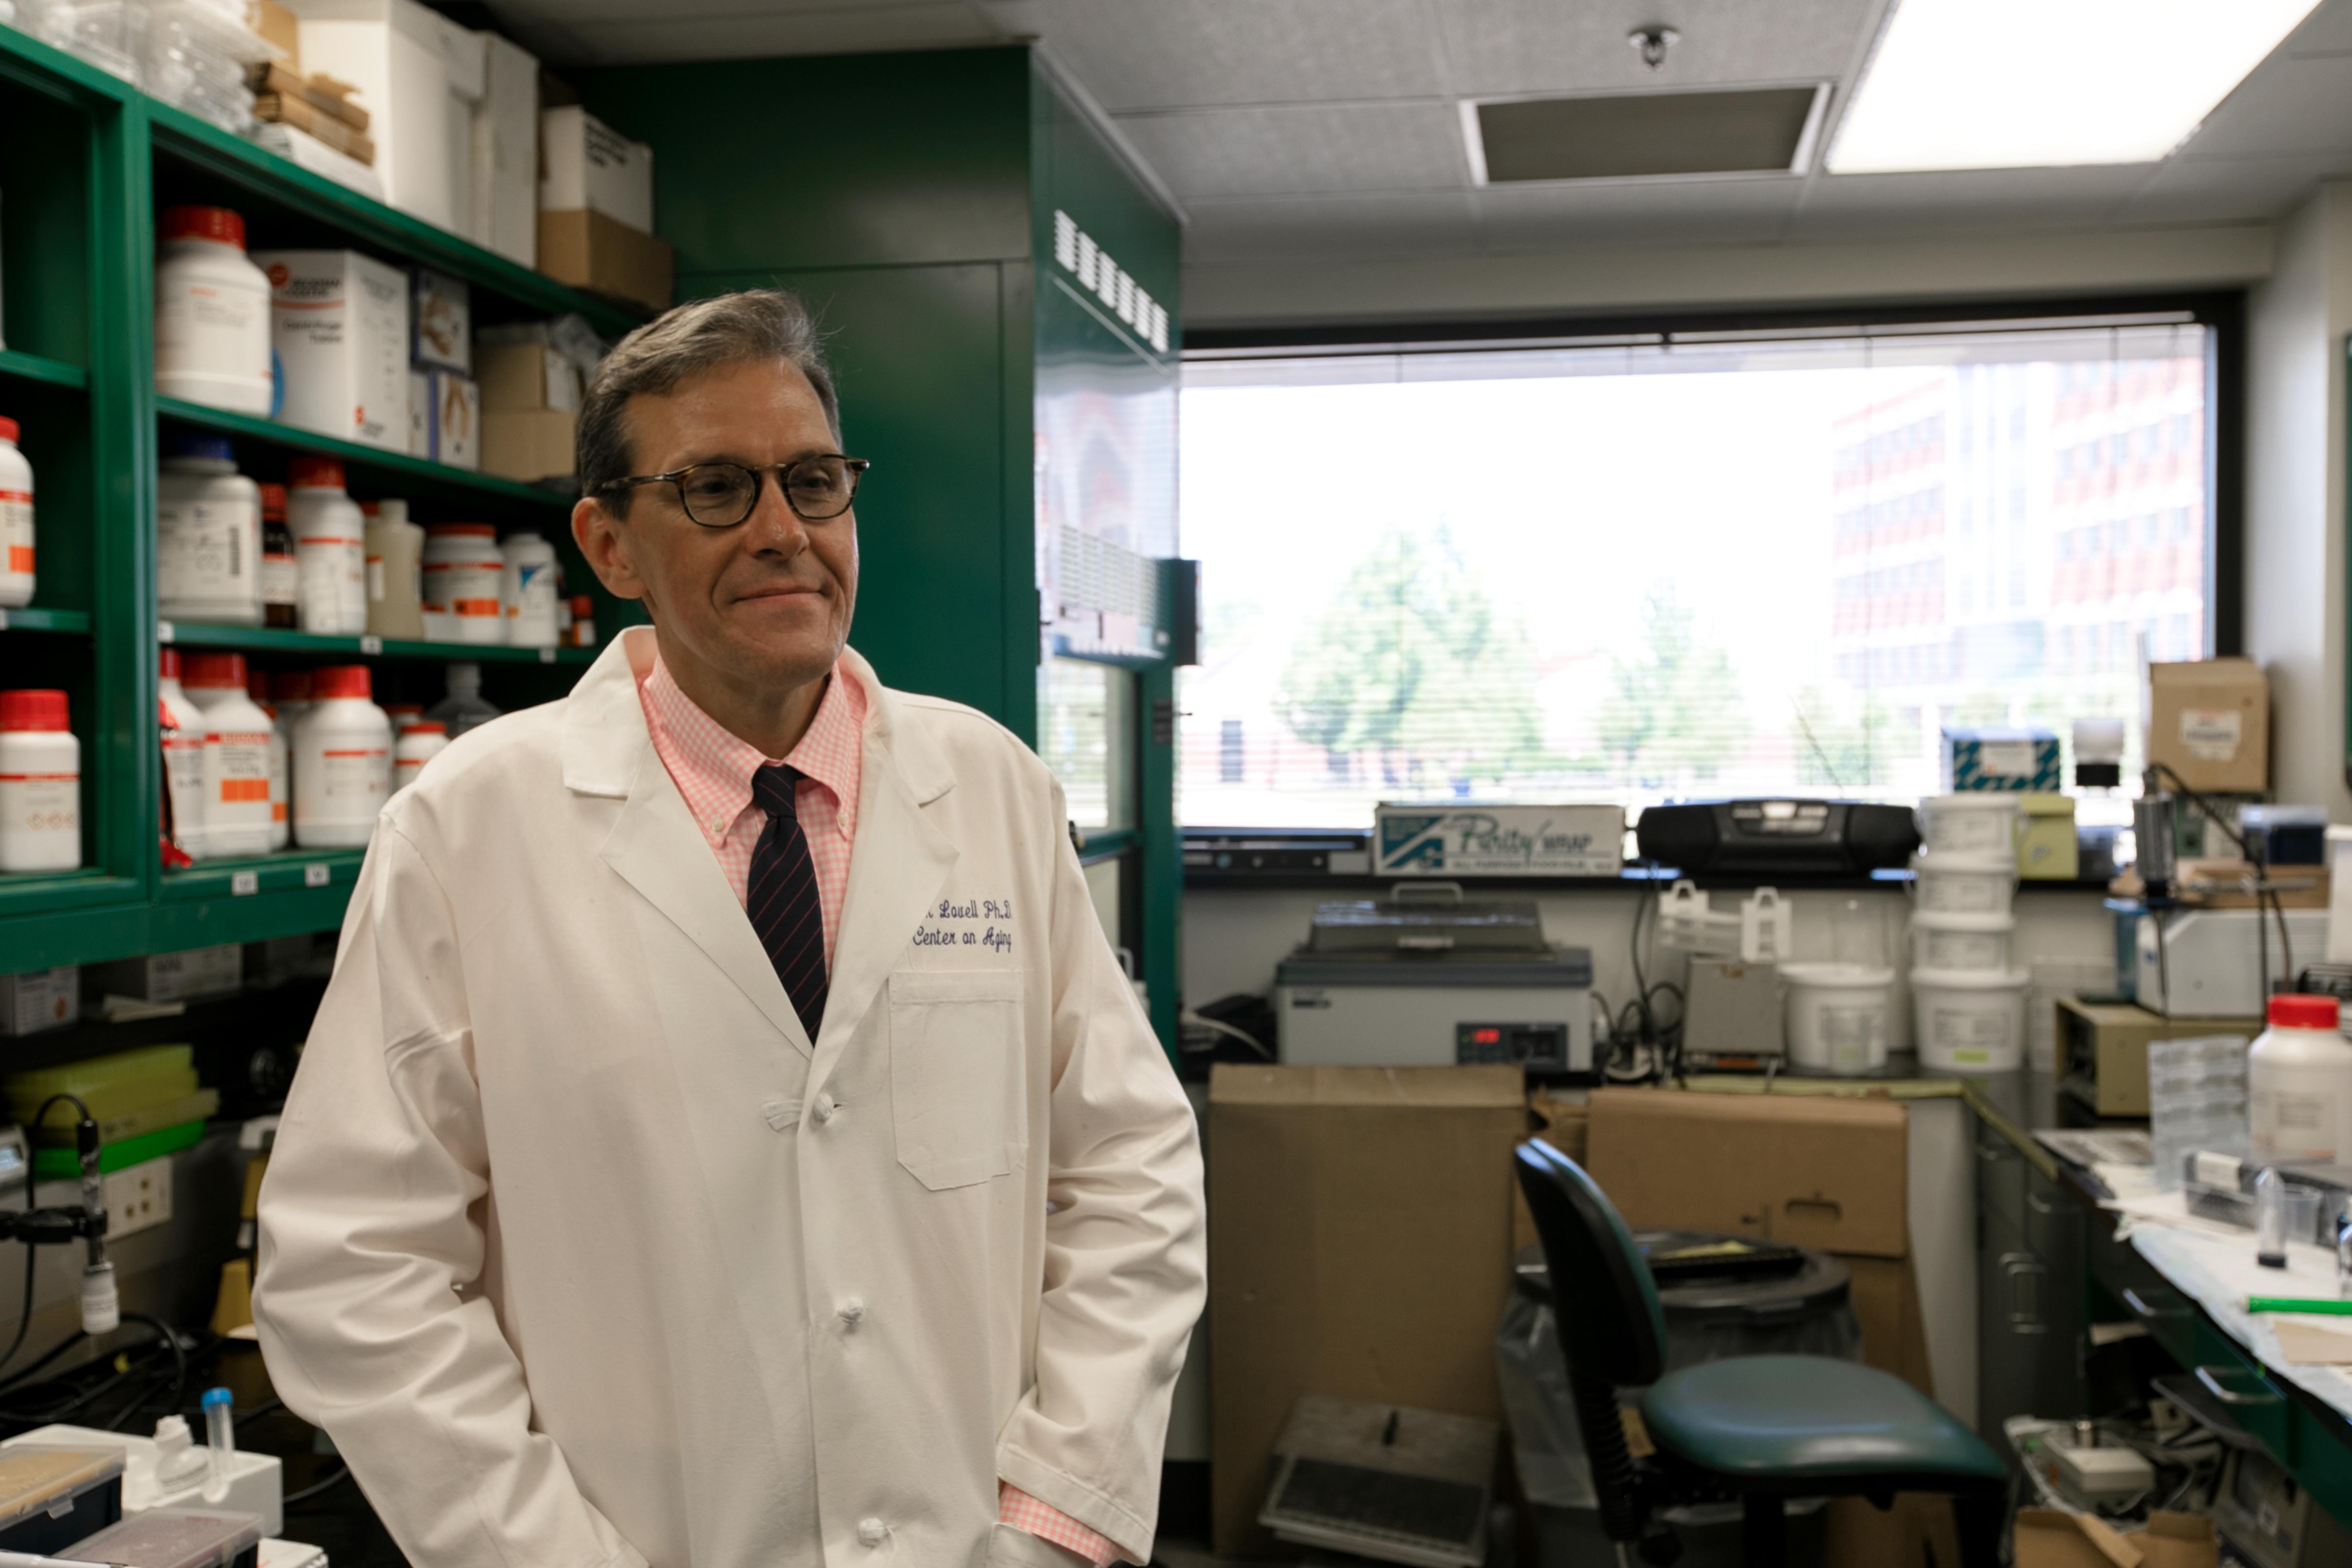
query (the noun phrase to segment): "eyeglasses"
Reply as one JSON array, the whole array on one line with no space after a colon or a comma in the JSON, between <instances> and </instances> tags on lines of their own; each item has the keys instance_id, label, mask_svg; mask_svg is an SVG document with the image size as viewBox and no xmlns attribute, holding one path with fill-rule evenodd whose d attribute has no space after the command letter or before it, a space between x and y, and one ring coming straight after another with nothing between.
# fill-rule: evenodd
<instances>
[{"instance_id":1,"label":"eyeglasses","mask_svg":"<svg viewBox=\"0 0 2352 1568\"><path fill-rule=\"evenodd\" d=\"M871 465L868 461L827 453L784 463L753 466L727 462L695 464L668 473L617 479L597 487L602 494L655 483L673 486L687 517L698 526L713 529L735 527L747 519L757 505L764 475L775 473L786 504L803 520L814 522L838 517L851 507L862 476Z\"/></svg>"}]
</instances>

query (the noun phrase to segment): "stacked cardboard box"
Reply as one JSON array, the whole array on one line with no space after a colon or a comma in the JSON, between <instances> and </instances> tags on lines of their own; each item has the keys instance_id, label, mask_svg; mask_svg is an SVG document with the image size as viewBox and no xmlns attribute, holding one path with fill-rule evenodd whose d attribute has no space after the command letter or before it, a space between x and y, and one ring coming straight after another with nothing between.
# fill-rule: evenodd
<instances>
[{"instance_id":1,"label":"stacked cardboard box","mask_svg":"<svg viewBox=\"0 0 2352 1568\"><path fill-rule=\"evenodd\" d=\"M483 466L487 472L528 482L572 474L575 466L574 444L583 382L581 366L558 345L548 323L502 329L478 340L474 352L483 409Z\"/></svg>"},{"instance_id":2,"label":"stacked cardboard box","mask_svg":"<svg viewBox=\"0 0 2352 1568\"><path fill-rule=\"evenodd\" d=\"M653 155L651 148L623 136L576 105L545 109L541 115L541 178L539 188L539 269L564 283L650 309L667 309L674 291L671 247L653 236Z\"/></svg>"},{"instance_id":3,"label":"stacked cardboard box","mask_svg":"<svg viewBox=\"0 0 2352 1568\"><path fill-rule=\"evenodd\" d=\"M250 67L247 80L256 94L254 114L262 122L286 125L361 163L373 166L375 157L374 142L365 134L370 120L368 111L352 101L352 87L323 75L304 78L285 65L273 60Z\"/></svg>"}]
</instances>

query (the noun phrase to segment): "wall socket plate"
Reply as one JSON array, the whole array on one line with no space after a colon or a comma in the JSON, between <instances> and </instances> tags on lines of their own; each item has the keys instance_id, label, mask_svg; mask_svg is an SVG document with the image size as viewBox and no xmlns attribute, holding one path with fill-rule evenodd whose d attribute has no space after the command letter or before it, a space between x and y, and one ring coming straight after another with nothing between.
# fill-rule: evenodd
<instances>
[{"instance_id":1,"label":"wall socket plate","mask_svg":"<svg viewBox=\"0 0 2352 1568\"><path fill-rule=\"evenodd\" d=\"M108 1239L111 1241L169 1221L173 1214L173 1159L162 1156L107 1175L102 1178L108 1214Z\"/></svg>"}]
</instances>

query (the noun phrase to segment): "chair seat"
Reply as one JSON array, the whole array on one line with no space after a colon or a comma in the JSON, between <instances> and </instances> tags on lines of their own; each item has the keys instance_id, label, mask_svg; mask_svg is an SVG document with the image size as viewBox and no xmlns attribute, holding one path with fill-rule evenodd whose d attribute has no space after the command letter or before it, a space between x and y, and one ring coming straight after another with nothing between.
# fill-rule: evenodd
<instances>
[{"instance_id":1,"label":"chair seat","mask_svg":"<svg viewBox=\"0 0 2352 1568\"><path fill-rule=\"evenodd\" d=\"M1654 1443L1667 1454L1737 1483L1741 1478L1760 1483L1879 1476L2000 1481L2002 1464L1986 1445L1939 1406L1892 1375L1847 1361L1801 1355L1760 1355L1716 1361L1670 1373L1650 1387L1641 1402L1644 1422Z\"/></svg>"}]
</instances>

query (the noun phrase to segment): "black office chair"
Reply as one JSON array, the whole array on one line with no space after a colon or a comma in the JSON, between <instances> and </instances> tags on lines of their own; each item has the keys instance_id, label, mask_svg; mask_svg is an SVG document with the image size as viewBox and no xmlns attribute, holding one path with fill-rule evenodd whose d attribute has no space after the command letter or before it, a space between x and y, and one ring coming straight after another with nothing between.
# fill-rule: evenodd
<instances>
[{"instance_id":1,"label":"black office chair","mask_svg":"<svg viewBox=\"0 0 2352 1568\"><path fill-rule=\"evenodd\" d=\"M1664 1322L1650 1270L1614 1206L1581 1168L1549 1144L1530 1140L1516 1151L1514 1163L1545 1254L1567 1370L1605 1531L1623 1562L1630 1542L1646 1563L1671 1563L1680 1547L1655 1515L1676 1503L1737 1497L1743 1503L1743 1554L1748 1568L1781 1568L1788 1559L1783 1509L1786 1498L1863 1496L1885 1508L1898 1491L1951 1494L1966 1568L1996 1568L2008 1494L2004 1468L1990 1448L1949 1414L1900 1379L1860 1364L1818 1356L1767 1355L1729 1358L1664 1374ZM1616 1398L1619 1387L1643 1387L1639 1408L1656 1457L1633 1458Z\"/></svg>"}]
</instances>

